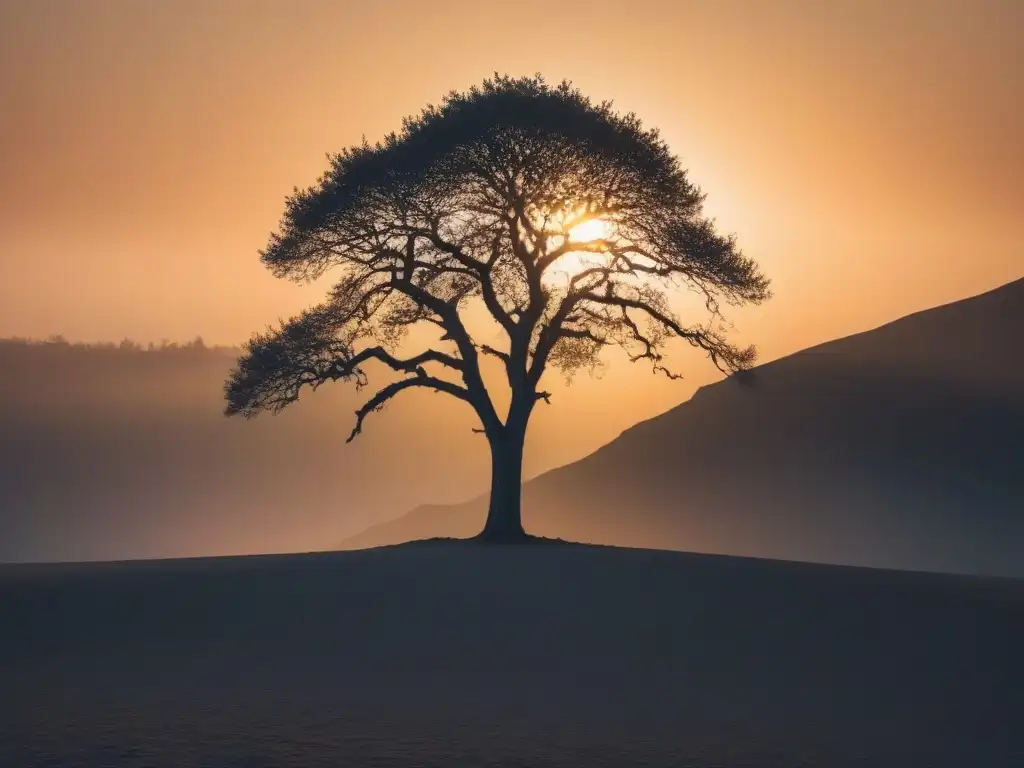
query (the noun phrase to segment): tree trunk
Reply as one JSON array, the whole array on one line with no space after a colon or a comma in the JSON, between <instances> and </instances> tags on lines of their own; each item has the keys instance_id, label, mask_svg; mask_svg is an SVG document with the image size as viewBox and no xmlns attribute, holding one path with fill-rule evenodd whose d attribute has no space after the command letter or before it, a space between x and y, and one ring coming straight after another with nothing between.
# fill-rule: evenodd
<instances>
[{"instance_id":1,"label":"tree trunk","mask_svg":"<svg viewBox=\"0 0 1024 768\"><path fill-rule=\"evenodd\" d=\"M491 440L492 474L490 500L487 519L480 538L489 541L500 542L521 541L526 539L521 519L521 495L522 473L525 431L516 430L507 432Z\"/></svg>"}]
</instances>

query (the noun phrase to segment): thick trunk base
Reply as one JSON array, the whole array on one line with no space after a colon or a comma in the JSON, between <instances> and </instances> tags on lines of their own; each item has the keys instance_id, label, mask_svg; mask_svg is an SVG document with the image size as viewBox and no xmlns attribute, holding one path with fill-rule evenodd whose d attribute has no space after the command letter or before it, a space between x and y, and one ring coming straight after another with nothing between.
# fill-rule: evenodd
<instances>
[{"instance_id":1,"label":"thick trunk base","mask_svg":"<svg viewBox=\"0 0 1024 768\"><path fill-rule=\"evenodd\" d=\"M486 541L498 543L519 542L528 539L521 521L521 498L519 482L520 478L517 474L513 479L517 482L507 495L503 492L507 483L500 483L492 489L492 494L486 522L484 528L477 538ZM510 483L513 478L506 478Z\"/></svg>"},{"instance_id":2,"label":"thick trunk base","mask_svg":"<svg viewBox=\"0 0 1024 768\"><path fill-rule=\"evenodd\" d=\"M492 453L492 476L490 502L486 522L484 528L477 538L483 541L498 543L518 543L529 539L522 526L521 513L521 497L523 440L522 435L491 445Z\"/></svg>"},{"instance_id":3,"label":"thick trunk base","mask_svg":"<svg viewBox=\"0 0 1024 768\"><path fill-rule=\"evenodd\" d=\"M498 528L486 526L475 538L480 541L497 544L516 543L524 543L534 538L529 536L522 527Z\"/></svg>"}]
</instances>

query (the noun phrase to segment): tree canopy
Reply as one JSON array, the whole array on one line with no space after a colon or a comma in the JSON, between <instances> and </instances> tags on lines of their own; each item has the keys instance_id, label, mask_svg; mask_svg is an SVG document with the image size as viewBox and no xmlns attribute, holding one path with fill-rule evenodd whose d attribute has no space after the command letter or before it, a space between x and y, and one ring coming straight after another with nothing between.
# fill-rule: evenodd
<instances>
[{"instance_id":1,"label":"tree canopy","mask_svg":"<svg viewBox=\"0 0 1024 768\"><path fill-rule=\"evenodd\" d=\"M664 342L677 336L702 349L725 372L739 371L754 362L754 349L732 346L724 333L720 305L762 301L769 296L768 279L701 211L704 198L656 130L644 129L636 116L616 114L608 102L594 103L566 82L553 87L540 78L495 77L464 93L452 92L376 144L365 143L329 157L330 167L315 185L290 196L280 228L260 255L274 275L308 281L336 268L340 278L324 303L252 339L227 385L227 412L251 417L264 410L278 411L297 399L302 388L340 379L368 384L367 363L374 360L405 376L377 392L358 413L353 436L359 432L364 417L407 388L430 388L464 400L475 408L486 432L504 425L487 394L479 371L478 354L490 354L505 362L514 401L537 400L540 379L548 365L569 372L594 362L603 347L615 345L673 377L663 362ZM478 299L507 334L508 343L501 349L478 343L461 310ZM670 311L669 294L683 284L702 293L709 314L701 323L685 323ZM395 357L408 328L417 324L436 324L442 344L408 358Z\"/></svg>"}]
</instances>

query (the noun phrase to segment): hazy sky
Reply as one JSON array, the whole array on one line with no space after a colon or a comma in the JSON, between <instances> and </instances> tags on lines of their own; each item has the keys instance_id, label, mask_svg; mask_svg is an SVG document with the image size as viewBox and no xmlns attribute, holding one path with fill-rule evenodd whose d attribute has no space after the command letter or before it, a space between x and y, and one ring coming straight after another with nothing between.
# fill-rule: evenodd
<instances>
[{"instance_id":1,"label":"hazy sky","mask_svg":"<svg viewBox=\"0 0 1024 768\"><path fill-rule=\"evenodd\" d=\"M450 90L465 88L495 71L565 79L658 127L708 194L708 208L774 279L775 300L735 317L743 336L759 343L767 359L904 313L985 290L1024 274L1019 228L1024 201L1024 62L1019 43L1024 24L1024 2L920 2L643 2L340 2L244 0L0 0L0 336L64 334L74 339L184 339L200 334L213 342L238 343L260 328L319 299L325 286L302 287L270 277L256 255L279 219L286 193L312 182L325 167L325 153L399 127L400 119Z\"/></svg>"}]
</instances>

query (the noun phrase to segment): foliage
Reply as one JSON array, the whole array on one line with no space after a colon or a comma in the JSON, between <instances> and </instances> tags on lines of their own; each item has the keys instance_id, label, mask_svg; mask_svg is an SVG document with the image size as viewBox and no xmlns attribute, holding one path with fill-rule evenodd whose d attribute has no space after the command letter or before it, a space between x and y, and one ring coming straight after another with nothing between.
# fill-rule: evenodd
<instances>
[{"instance_id":1,"label":"foliage","mask_svg":"<svg viewBox=\"0 0 1024 768\"><path fill-rule=\"evenodd\" d=\"M594 364L604 347L617 346L673 377L663 360L666 341L678 337L701 349L726 373L741 371L754 362L755 350L731 345L720 308L769 298L769 282L751 261L701 213L704 197L655 130L645 129L634 115L617 115L609 102L594 103L566 82L553 87L540 78L497 76L463 93L453 92L377 144L364 143L329 157L330 167L313 187L292 193L280 226L260 256L275 275L303 282L337 269L341 277L325 303L252 339L226 385L227 413L250 416L287 407L305 388L340 379L367 385L366 364L374 360L402 376L377 392L358 413L353 438L367 415L407 388L425 388L453 395L474 407L492 444L508 432L523 434L534 403L549 396L538 388L549 365L568 373ZM507 416L497 414L480 373L480 355L491 355L503 362L512 396ZM465 317L470 303L480 301L504 333L505 345L480 344ZM708 315L702 323L685 323L670 310L669 295L685 286L701 293ZM436 325L441 343L411 358L396 355L410 327ZM600 222L596 237L576 237L589 222Z\"/></svg>"}]
</instances>

